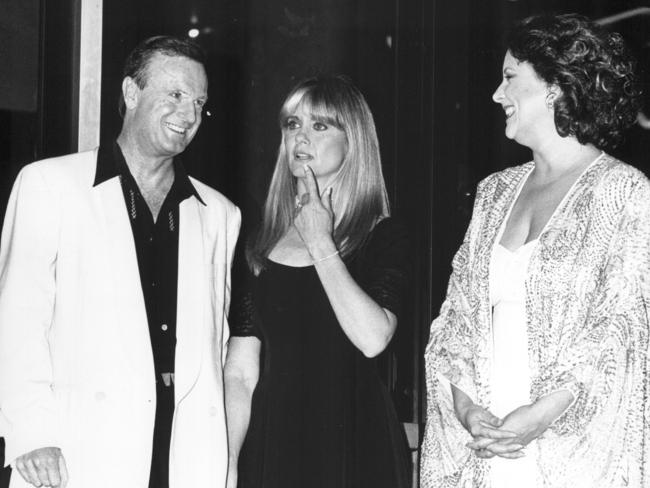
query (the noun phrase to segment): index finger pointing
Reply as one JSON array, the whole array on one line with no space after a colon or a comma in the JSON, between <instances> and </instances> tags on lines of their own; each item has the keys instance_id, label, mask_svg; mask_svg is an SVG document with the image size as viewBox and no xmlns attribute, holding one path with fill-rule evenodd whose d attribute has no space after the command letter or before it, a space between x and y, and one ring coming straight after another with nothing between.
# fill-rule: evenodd
<instances>
[{"instance_id":1,"label":"index finger pointing","mask_svg":"<svg viewBox=\"0 0 650 488\"><path fill-rule=\"evenodd\" d=\"M305 181L310 198L313 199L320 198L317 181L316 180L313 171L309 165L305 165L303 168L305 173Z\"/></svg>"}]
</instances>

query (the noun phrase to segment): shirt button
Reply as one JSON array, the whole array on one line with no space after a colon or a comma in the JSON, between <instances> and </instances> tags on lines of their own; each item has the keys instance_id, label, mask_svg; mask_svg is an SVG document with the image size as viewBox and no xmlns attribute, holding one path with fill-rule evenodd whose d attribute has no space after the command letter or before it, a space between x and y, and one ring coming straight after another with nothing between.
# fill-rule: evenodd
<instances>
[{"instance_id":1,"label":"shirt button","mask_svg":"<svg viewBox=\"0 0 650 488\"><path fill-rule=\"evenodd\" d=\"M161 328L163 331L167 331L168 330L168 326L167 324L163 324L162 323Z\"/></svg>"}]
</instances>

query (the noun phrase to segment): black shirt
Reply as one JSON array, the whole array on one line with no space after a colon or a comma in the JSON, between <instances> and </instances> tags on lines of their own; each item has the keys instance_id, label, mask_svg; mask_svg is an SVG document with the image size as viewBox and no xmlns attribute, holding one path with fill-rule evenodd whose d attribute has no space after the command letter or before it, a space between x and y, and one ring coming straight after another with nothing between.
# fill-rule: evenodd
<instances>
[{"instance_id":1,"label":"black shirt","mask_svg":"<svg viewBox=\"0 0 650 488\"><path fill-rule=\"evenodd\" d=\"M153 353L157 381L160 381L160 373L174 373L174 356L176 341L176 320L177 298L179 217L179 206L182 201L193 196L203 203L188 177L182 164L178 158L174 159L174 181L161 207L156 222L130 171L118 144L114 143L111 147L100 147L98 152L97 171L94 185L97 185L115 176L119 177L133 234Z\"/></svg>"}]
</instances>

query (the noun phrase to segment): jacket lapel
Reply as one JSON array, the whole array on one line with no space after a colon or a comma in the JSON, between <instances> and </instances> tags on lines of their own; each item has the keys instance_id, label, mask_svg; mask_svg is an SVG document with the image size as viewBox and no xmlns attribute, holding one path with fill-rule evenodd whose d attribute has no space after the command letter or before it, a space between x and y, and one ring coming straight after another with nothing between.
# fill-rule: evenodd
<instances>
[{"instance_id":1,"label":"jacket lapel","mask_svg":"<svg viewBox=\"0 0 650 488\"><path fill-rule=\"evenodd\" d=\"M175 362L175 395L177 404L181 401L191 388L198 375L204 348L205 332L204 310L205 294L208 290L207 284L209 268L204 261L203 232L199 204L195 197L184 200L180 205L179 250L178 275L177 318L177 340Z\"/></svg>"},{"instance_id":2,"label":"jacket lapel","mask_svg":"<svg viewBox=\"0 0 650 488\"><path fill-rule=\"evenodd\" d=\"M492 340L487 340L491 335L491 302L489 292L489 275L492 253L500 230L517 194L517 190L522 179L531 169L533 163L529 163L508 169L497 175L489 187L484 189L485 194L480 197L484 199L480 204L480 208L484 209L480 217L480 238L476 242L476 257L472 268L475 275L472 280L479 309L480 320L475 321L478 329L476 337L481 337L486 339L478 341L476 361L486 366L477 369L477 375L487 374L492 355ZM479 381L489 384L489 378L485 377Z\"/></svg>"},{"instance_id":3,"label":"jacket lapel","mask_svg":"<svg viewBox=\"0 0 650 488\"><path fill-rule=\"evenodd\" d=\"M532 169L533 163L529 163L512 168L501 173L499 176L494 194L493 205L493 209L489 216L489 224L491 231L491 249L494 247L496 238L511 208L518 193L518 189L523 179L529 172Z\"/></svg>"},{"instance_id":4,"label":"jacket lapel","mask_svg":"<svg viewBox=\"0 0 650 488\"><path fill-rule=\"evenodd\" d=\"M133 236L119 179L114 177L92 188L93 204L97 213L101 215L105 235L103 240L106 244L105 255L108 259L106 267L108 279L112 281L113 309L116 316L116 326L122 329L119 335L123 340L123 350L130 361L135 377L143 379L148 388L154 389L154 367L146 312Z\"/></svg>"}]
</instances>

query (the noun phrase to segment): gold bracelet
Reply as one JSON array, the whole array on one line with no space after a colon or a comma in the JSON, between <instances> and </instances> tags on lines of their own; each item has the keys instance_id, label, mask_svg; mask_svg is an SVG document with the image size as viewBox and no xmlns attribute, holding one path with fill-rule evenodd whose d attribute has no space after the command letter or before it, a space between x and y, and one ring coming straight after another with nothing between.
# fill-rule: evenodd
<instances>
[{"instance_id":1,"label":"gold bracelet","mask_svg":"<svg viewBox=\"0 0 650 488\"><path fill-rule=\"evenodd\" d=\"M338 250L333 253L322 258L315 260L313 260L312 264L320 263L321 262L331 258L339 254L339 250Z\"/></svg>"}]
</instances>

